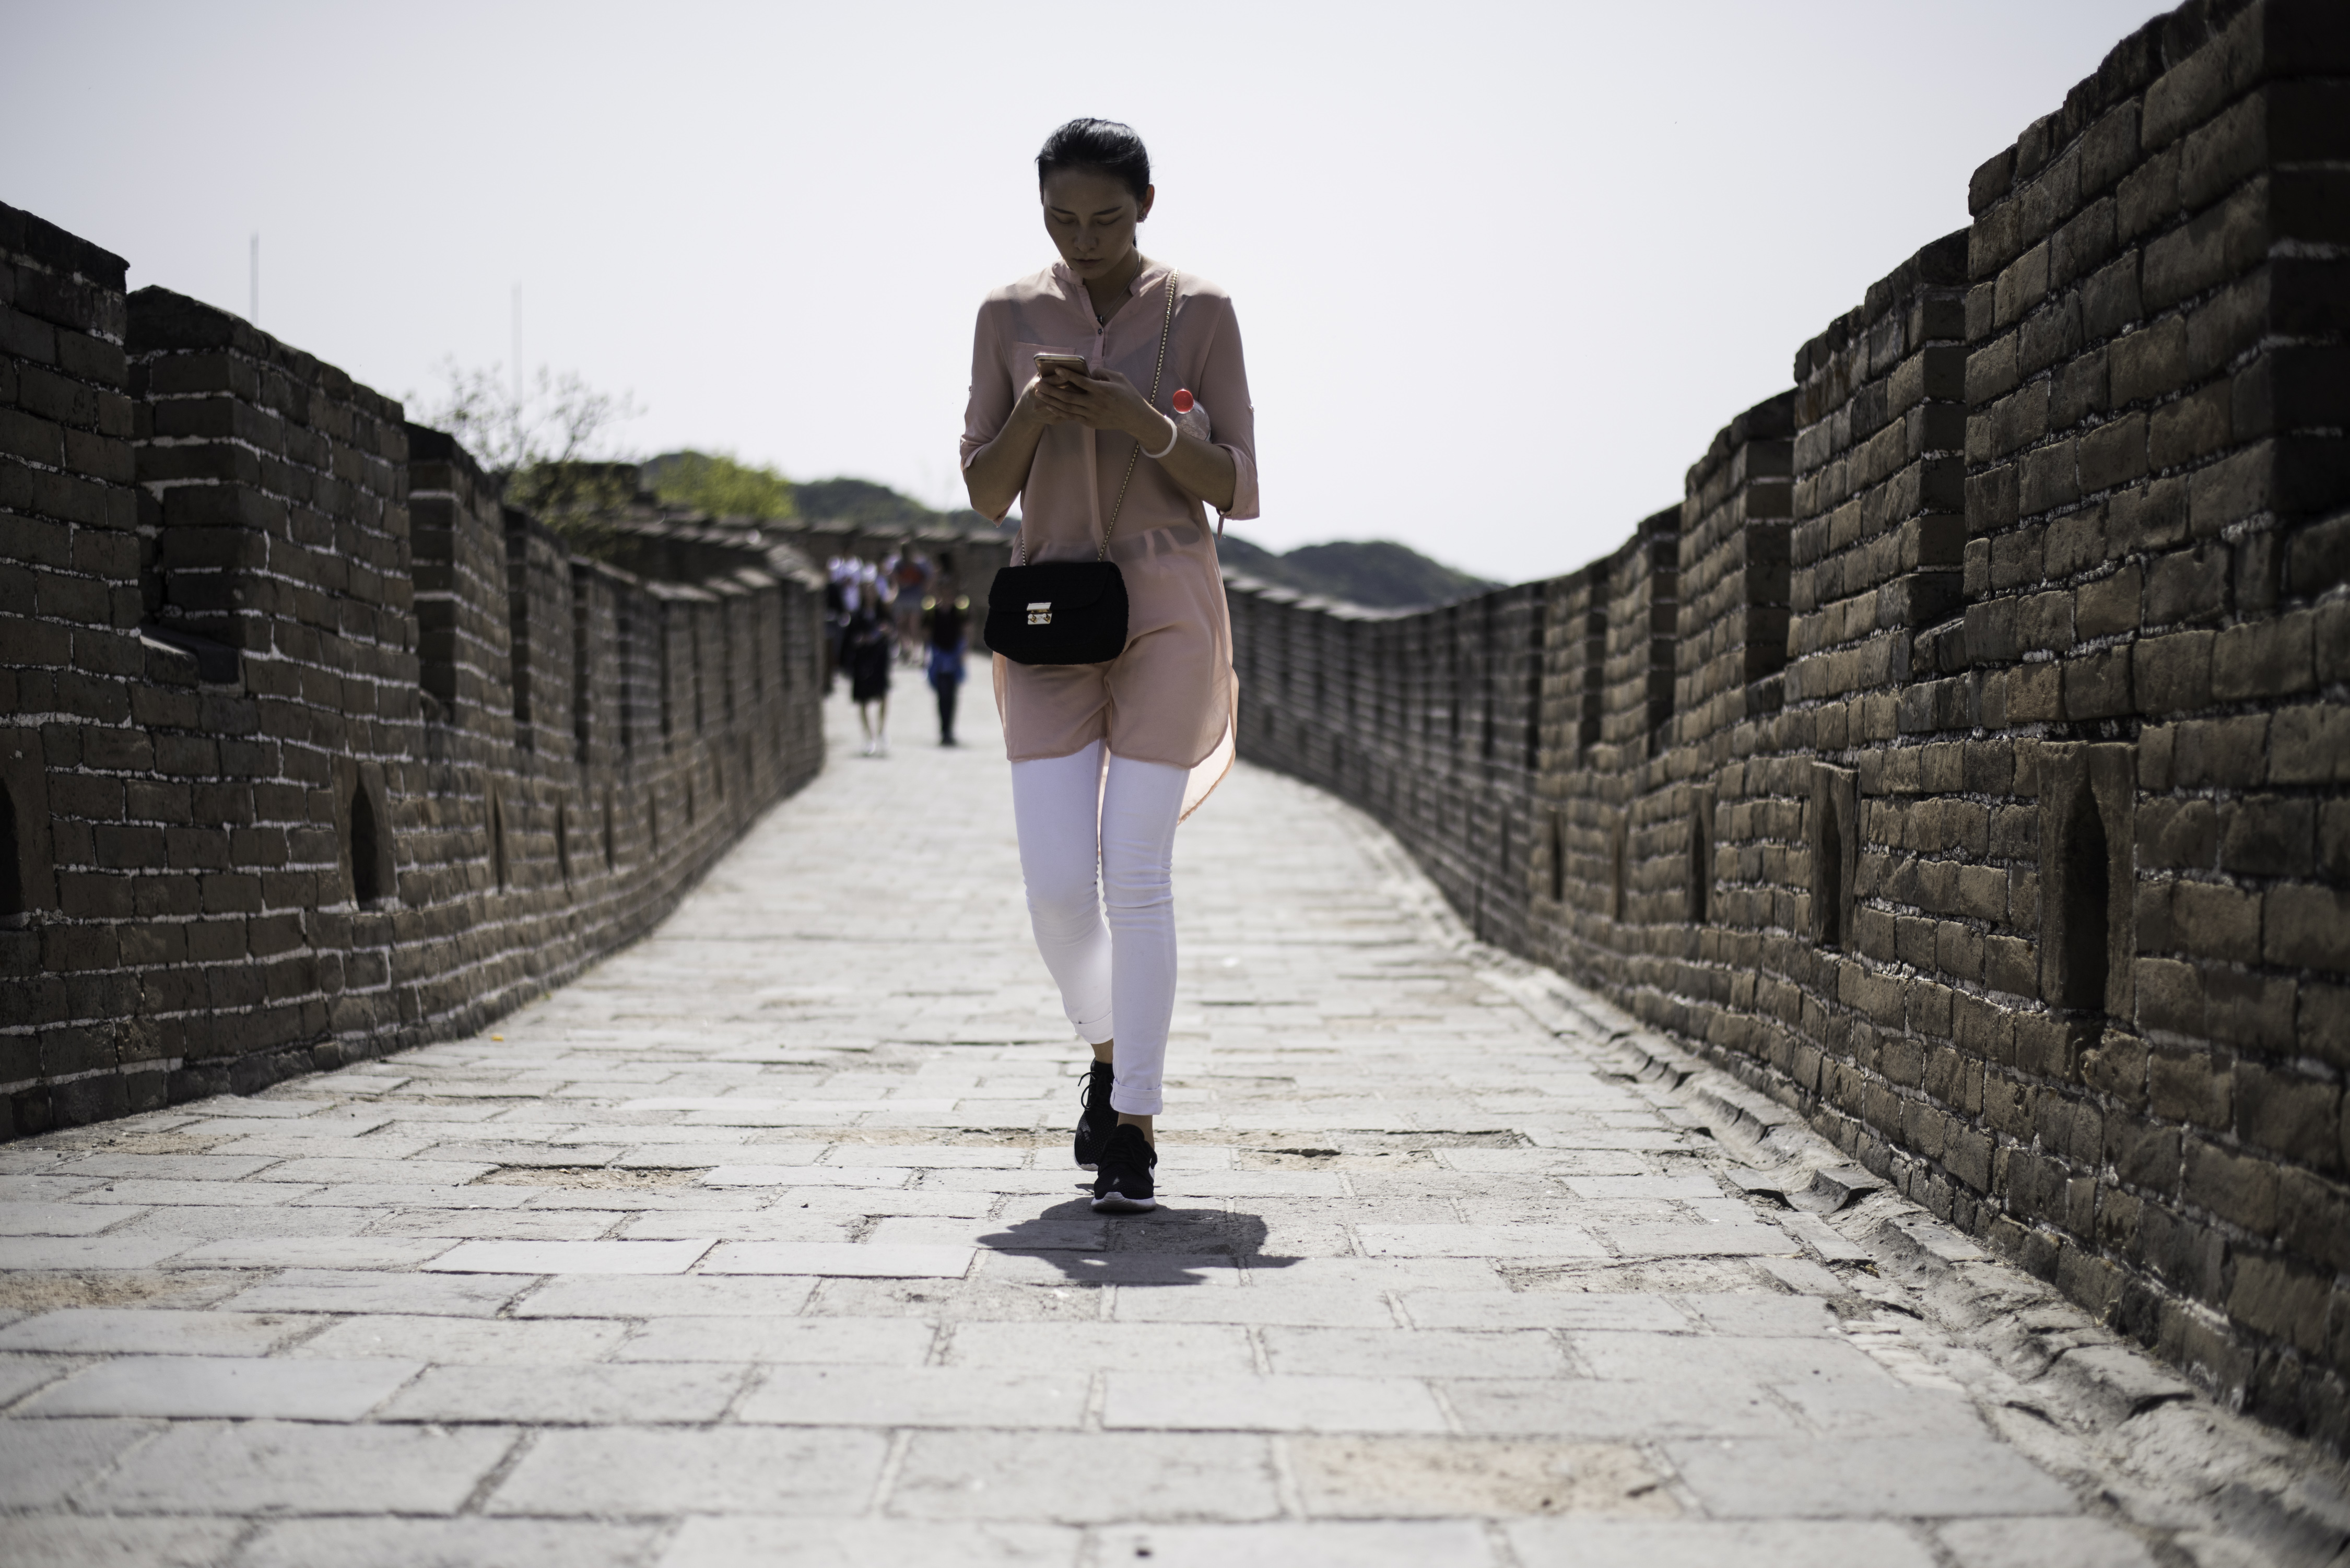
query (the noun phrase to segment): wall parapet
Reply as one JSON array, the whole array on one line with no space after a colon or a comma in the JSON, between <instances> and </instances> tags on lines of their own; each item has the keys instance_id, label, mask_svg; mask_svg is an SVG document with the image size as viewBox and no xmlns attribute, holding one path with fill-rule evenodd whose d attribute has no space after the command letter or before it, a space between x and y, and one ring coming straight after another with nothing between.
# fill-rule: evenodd
<instances>
[{"instance_id":1,"label":"wall parapet","mask_svg":"<svg viewBox=\"0 0 2350 1568\"><path fill-rule=\"evenodd\" d=\"M1801 1112L1854 1158L2232 1400L2342 1451L2350 1436L2350 12L2312 0L2206 0L2156 18L1971 180L1970 227L1924 246L1794 357L1791 389L1732 421L1685 477L1682 504L1642 522L1623 548L1577 572L1409 617L1369 618L1232 578L1244 756L1327 786L1389 825L1483 938L1556 967Z\"/></svg>"},{"instance_id":2,"label":"wall parapet","mask_svg":"<svg viewBox=\"0 0 2350 1568\"><path fill-rule=\"evenodd\" d=\"M673 518L617 520L636 571L576 555L539 520L499 504L493 482L449 435L404 422L400 405L226 313L155 287L125 295L126 264L28 214L0 206L0 1139L231 1091L474 1029L647 930L767 805L809 779L822 763L823 579L787 542Z\"/></svg>"}]
</instances>

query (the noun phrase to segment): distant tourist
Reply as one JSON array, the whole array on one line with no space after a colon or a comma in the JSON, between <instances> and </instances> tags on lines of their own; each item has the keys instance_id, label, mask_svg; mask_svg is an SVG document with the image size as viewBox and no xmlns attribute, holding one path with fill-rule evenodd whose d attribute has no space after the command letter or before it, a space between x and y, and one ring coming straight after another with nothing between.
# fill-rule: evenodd
<instances>
[{"instance_id":1,"label":"distant tourist","mask_svg":"<svg viewBox=\"0 0 2350 1568\"><path fill-rule=\"evenodd\" d=\"M920 659L923 642L923 618L933 572L930 563L921 556L910 539L885 566L884 574L890 585L897 637L901 658L910 663Z\"/></svg>"},{"instance_id":2,"label":"distant tourist","mask_svg":"<svg viewBox=\"0 0 2350 1568\"><path fill-rule=\"evenodd\" d=\"M968 597L955 596L952 584L941 583L941 597L929 601L927 677L937 696L941 746L955 747L954 721L960 686L965 679L964 658L967 646Z\"/></svg>"},{"instance_id":3,"label":"distant tourist","mask_svg":"<svg viewBox=\"0 0 2350 1568\"><path fill-rule=\"evenodd\" d=\"M848 588L855 575L847 557L836 554L825 569L825 696L832 696L832 677L844 658L844 637L848 634Z\"/></svg>"},{"instance_id":4,"label":"distant tourist","mask_svg":"<svg viewBox=\"0 0 2350 1568\"><path fill-rule=\"evenodd\" d=\"M996 691L1011 760L1016 826L1034 932L1072 1025L1094 1051L1074 1146L1078 1165L1096 1169L1094 1209L1128 1213L1155 1208L1153 1116L1161 1110L1163 1064L1177 972L1170 859L1175 826L1229 765L1235 688L1227 605L1203 503L1233 520L1259 514L1252 407L1233 306L1222 289L1140 254L1135 234L1155 202L1145 144L1127 125L1087 118L1055 129L1036 159L1045 224L1061 262L991 293L979 311L962 459L972 506L999 522L1018 500L1024 517L1014 562L1115 562L1129 600L1124 651L1100 664L994 662ZM1179 389L1209 412L1205 439L1170 416Z\"/></svg>"},{"instance_id":5,"label":"distant tourist","mask_svg":"<svg viewBox=\"0 0 2350 1568\"><path fill-rule=\"evenodd\" d=\"M849 660L848 639L850 628L860 606L876 602L869 583L873 574L871 566L852 556L834 557L827 574L827 606L830 638L828 647L831 670L846 670Z\"/></svg>"},{"instance_id":6,"label":"distant tourist","mask_svg":"<svg viewBox=\"0 0 2350 1568\"><path fill-rule=\"evenodd\" d=\"M887 713L894 639L881 603L868 591L852 611L844 638L844 660L851 680L851 696L857 706L865 740L864 755L871 758L888 756Z\"/></svg>"}]
</instances>

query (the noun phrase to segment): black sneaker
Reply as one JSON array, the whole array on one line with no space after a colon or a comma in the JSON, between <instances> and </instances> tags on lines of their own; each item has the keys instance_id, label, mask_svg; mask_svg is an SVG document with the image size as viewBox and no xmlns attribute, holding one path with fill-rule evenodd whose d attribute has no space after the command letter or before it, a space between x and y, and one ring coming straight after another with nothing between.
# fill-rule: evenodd
<instances>
[{"instance_id":1,"label":"black sneaker","mask_svg":"<svg viewBox=\"0 0 2350 1568\"><path fill-rule=\"evenodd\" d=\"M1096 1211L1112 1213L1143 1213L1157 1208L1151 1172L1156 1163L1156 1152L1139 1128L1129 1124L1118 1125L1101 1148L1092 1205Z\"/></svg>"},{"instance_id":2,"label":"black sneaker","mask_svg":"<svg viewBox=\"0 0 2350 1568\"><path fill-rule=\"evenodd\" d=\"M1089 1170L1097 1169L1098 1153L1117 1124L1117 1115L1110 1103L1114 1072L1110 1064L1095 1062L1081 1089L1081 1113L1074 1135L1074 1154L1077 1167Z\"/></svg>"}]
</instances>

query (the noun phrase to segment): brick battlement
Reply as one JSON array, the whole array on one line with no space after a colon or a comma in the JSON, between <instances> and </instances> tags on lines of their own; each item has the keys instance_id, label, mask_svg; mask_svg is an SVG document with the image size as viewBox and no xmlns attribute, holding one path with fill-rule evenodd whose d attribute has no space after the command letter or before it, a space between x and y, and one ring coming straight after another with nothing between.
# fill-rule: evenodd
<instances>
[{"instance_id":1,"label":"brick battlement","mask_svg":"<svg viewBox=\"0 0 2350 1568\"><path fill-rule=\"evenodd\" d=\"M538 519L503 505L474 460L444 433L405 422L400 406L228 314L155 287L125 296L125 263L27 214L0 206L0 1138L234 1090L475 1028L647 930L764 809L821 766L822 581L781 537L647 514L616 524L631 570L577 556Z\"/></svg>"},{"instance_id":2,"label":"brick battlement","mask_svg":"<svg viewBox=\"0 0 2350 1568\"><path fill-rule=\"evenodd\" d=\"M1582 571L1407 618L1378 617L1234 584L1243 755L1331 787L1393 827L1484 938L1558 968L1792 1106L1870 1169L2232 1397L2286 1426L2350 1448L2350 1206L2343 1080L2350 1063L2350 11L2314 0L2212 0L2157 17L1970 182L1971 225L1924 247L1796 355L1791 389L1732 421L1687 476L1683 501Z\"/></svg>"}]
</instances>

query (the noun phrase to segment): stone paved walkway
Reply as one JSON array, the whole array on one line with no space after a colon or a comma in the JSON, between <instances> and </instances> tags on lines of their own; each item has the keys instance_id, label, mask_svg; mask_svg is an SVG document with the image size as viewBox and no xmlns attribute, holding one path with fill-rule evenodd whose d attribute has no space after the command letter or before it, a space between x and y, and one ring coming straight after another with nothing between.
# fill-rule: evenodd
<instances>
[{"instance_id":1,"label":"stone paved walkway","mask_svg":"<svg viewBox=\"0 0 2350 1568\"><path fill-rule=\"evenodd\" d=\"M482 1036L282 1086L0 1149L0 1560L30 1564L961 1565L1742 1564L1905 1568L2251 1562L2194 1511L2119 1474L2097 1439L2002 1393L2014 1380L1830 1224L1759 1191L1681 1096L1641 1080L1574 1003L1530 1004L1527 975L1460 939L1390 845L1346 809L1289 781L1243 769L1179 837L1183 959L1158 1215L1097 1219L1066 1154L1079 1061L1024 930L1003 765L982 709L969 750L940 752L909 714L891 760L858 759L837 708L830 771L770 816L658 935Z\"/></svg>"}]
</instances>

